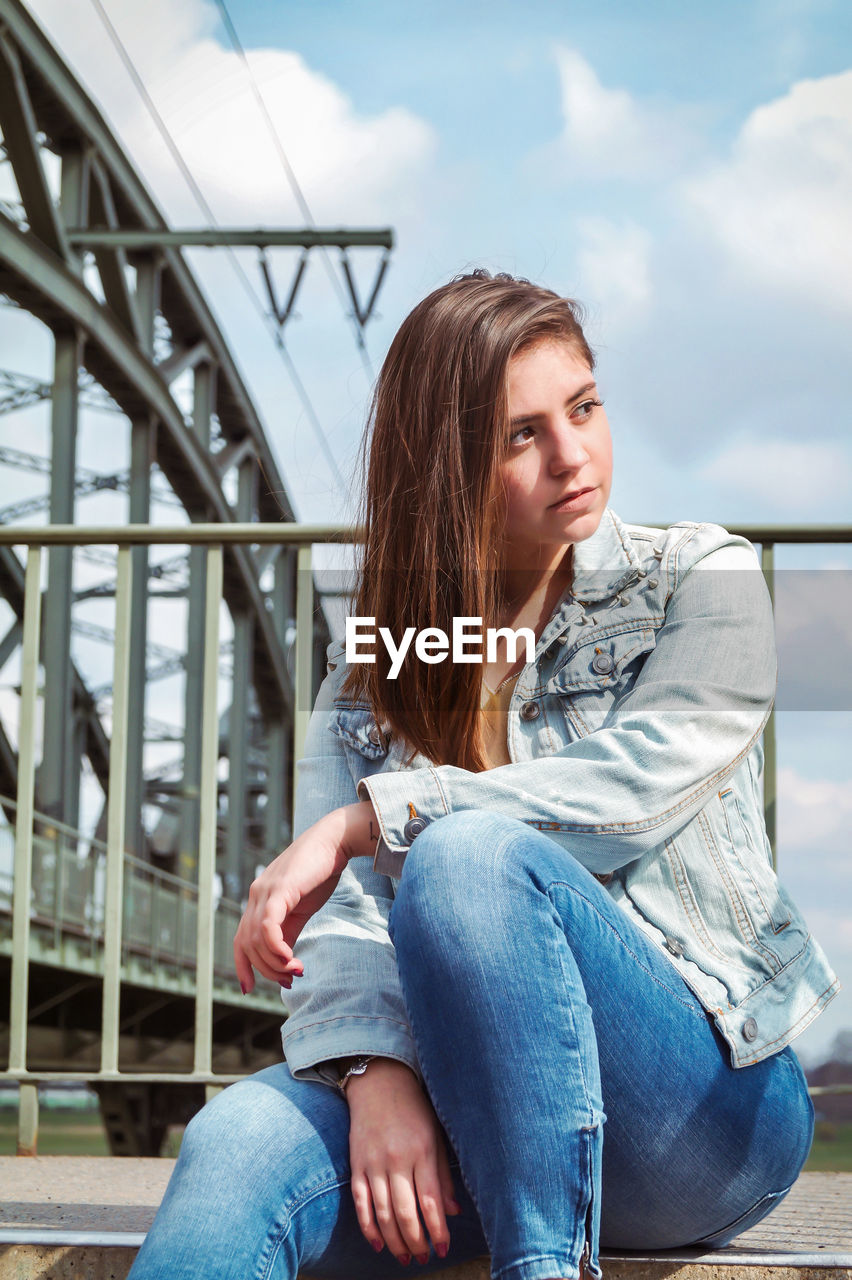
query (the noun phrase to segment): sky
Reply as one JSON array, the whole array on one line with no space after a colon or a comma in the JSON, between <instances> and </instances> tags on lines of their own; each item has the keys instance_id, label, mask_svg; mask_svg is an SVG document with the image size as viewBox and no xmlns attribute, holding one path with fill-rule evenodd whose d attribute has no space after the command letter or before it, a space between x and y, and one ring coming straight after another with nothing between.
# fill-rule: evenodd
<instances>
[{"instance_id":1,"label":"sky","mask_svg":"<svg viewBox=\"0 0 852 1280\"><path fill-rule=\"evenodd\" d=\"M845 0L648 0L642 5L594 0L461 0L325 0L228 0L228 10L311 216L319 226L393 227L396 245L361 359L343 303L338 254L312 255L285 340L321 427L321 441L256 306L263 287L254 250L236 255L257 294L252 301L227 252L188 253L257 403L295 510L302 520L348 519L355 490L357 453L373 376L400 321L421 297L456 274L478 265L525 276L582 301L615 443L614 509L625 519L660 525L682 519L736 522L848 522L852 492L849 356L852 260L852 10ZM780 873L845 983L844 991L795 1045L804 1060L819 1057L840 1027L852 1025L852 875L847 854L852 791L852 550L823 546L778 551L782 686L779 695ZM105 9L220 224L305 226L305 217L214 0L103 0ZM103 109L170 222L181 227L207 224L89 0L31 0L30 9ZM81 431L80 463L101 468L126 465L127 432L89 413ZM0 316L5 364L29 372L49 369L49 345L36 327ZM0 472L4 502L44 486L40 478ZM119 508L114 494L80 502L78 519L110 519ZM279 293L286 293L297 255L280 249L269 254ZM363 291L368 289L379 256L366 248L350 254ZM48 449L44 419L32 414L30 448ZM13 444L21 429L0 419L0 442Z\"/></svg>"}]
</instances>

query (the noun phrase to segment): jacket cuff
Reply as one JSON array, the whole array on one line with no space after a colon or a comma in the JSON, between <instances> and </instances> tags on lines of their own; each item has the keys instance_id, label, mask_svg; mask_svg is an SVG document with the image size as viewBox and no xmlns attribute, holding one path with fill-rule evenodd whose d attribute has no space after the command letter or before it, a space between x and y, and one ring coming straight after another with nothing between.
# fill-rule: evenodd
<instances>
[{"instance_id":1,"label":"jacket cuff","mask_svg":"<svg viewBox=\"0 0 852 1280\"><path fill-rule=\"evenodd\" d=\"M356 787L359 799L372 801L380 829L380 835L372 867L378 874L400 877L405 859L412 842L430 822L450 812L435 769L430 766L418 769L372 775L361 779Z\"/></svg>"},{"instance_id":2,"label":"jacket cuff","mask_svg":"<svg viewBox=\"0 0 852 1280\"><path fill-rule=\"evenodd\" d=\"M287 1064L294 1079L319 1081L337 1087L338 1074L333 1059L360 1056L381 1056L401 1061L410 1068L425 1087L413 1039L407 1026L394 1020L345 1016L324 1021L321 1025L305 1024L288 1036L286 1021L282 1027L281 1038Z\"/></svg>"}]
</instances>

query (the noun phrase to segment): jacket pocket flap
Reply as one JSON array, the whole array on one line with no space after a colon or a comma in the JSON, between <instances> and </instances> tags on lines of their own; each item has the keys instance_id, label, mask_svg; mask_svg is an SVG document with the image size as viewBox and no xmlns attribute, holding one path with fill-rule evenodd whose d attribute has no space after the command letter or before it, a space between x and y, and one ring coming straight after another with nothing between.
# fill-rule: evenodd
<instances>
[{"instance_id":1,"label":"jacket pocket flap","mask_svg":"<svg viewBox=\"0 0 852 1280\"><path fill-rule=\"evenodd\" d=\"M608 635L593 635L570 651L564 663L548 682L548 692L565 695L583 691L608 689L620 683L625 668L639 658L655 648L655 632L653 628L634 629Z\"/></svg>"},{"instance_id":2,"label":"jacket pocket flap","mask_svg":"<svg viewBox=\"0 0 852 1280\"><path fill-rule=\"evenodd\" d=\"M387 754L387 741L380 731L372 712L366 707L341 705L334 708L330 716L328 728L341 738L343 742L368 759L377 759Z\"/></svg>"}]
</instances>

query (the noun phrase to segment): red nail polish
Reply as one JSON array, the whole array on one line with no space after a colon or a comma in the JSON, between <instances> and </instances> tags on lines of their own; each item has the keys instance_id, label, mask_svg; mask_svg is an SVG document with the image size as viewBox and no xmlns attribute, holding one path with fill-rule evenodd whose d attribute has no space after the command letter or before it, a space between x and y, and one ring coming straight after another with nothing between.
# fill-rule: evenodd
<instances>
[{"instance_id":1,"label":"red nail polish","mask_svg":"<svg viewBox=\"0 0 852 1280\"><path fill-rule=\"evenodd\" d=\"M383 1241L376 1239L371 1242L374 1249L377 1253L382 1251L383 1247Z\"/></svg>"},{"instance_id":2,"label":"red nail polish","mask_svg":"<svg viewBox=\"0 0 852 1280\"><path fill-rule=\"evenodd\" d=\"M247 989L245 985L241 982L240 983L240 988L243 995L247 995Z\"/></svg>"},{"instance_id":3,"label":"red nail polish","mask_svg":"<svg viewBox=\"0 0 852 1280\"><path fill-rule=\"evenodd\" d=\"M461 1207L454 1198L450 1200L450 1212L454 1214L461 1214Z\"/></svg>"},{"instance_id":4,"label":"red nail polish","mask_svg":"<svg viewBox=\"0 0 852 1280\"><path fill-rule=\"evenodd\" d=\"M415 1256L420 1266L426 1265L429 1259L429 1253L427 1252Z\"/></svg>"},{"instance_id":5,"label":"red nail polish","mask_svg":"<svg viewBox=\"0 0 852 1280\"><path fill-rule=\"evenodd\" d=\"M407 1266L409 1265L411 1260L411 1256L409 1253L405 1253L398 1258L402 1265Z\"/></svg>"},{"instance_id":6,"label":"red nail polish","mask_svg":"<svg viewBox=\"0 0 852 1280\"><path fill-rule=\"evenodd\" d=\"M435 1250L438 1256L442 1258L446 1258L448 1251L448 1243L442 1242L435 1245Z\"/></svg>"}]
</instances>

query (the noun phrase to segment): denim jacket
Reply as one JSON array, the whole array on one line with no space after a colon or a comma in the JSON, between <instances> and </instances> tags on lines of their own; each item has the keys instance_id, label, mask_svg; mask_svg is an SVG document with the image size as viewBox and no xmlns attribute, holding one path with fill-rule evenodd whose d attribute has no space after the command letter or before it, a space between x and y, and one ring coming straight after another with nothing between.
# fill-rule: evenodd
<instances>
[{"instance_id":1,"label":"denim jacket","mask_svg":"<svg viewBox=\"0 0 852 1280\"><path fill-rule=\"evenodd\" d=\"M715 524L680 522L664 530L625 524L608 508L594 536L575 545L573 583L537 639L534 656L517 679L508 714L508 750L512 763L477 773L450 765L434 766L420 754L405 768L406 744L376 724L368 705L341 695L346 668L343 640L328 645L328 672L319 692L298 769L294 837L334 808L367 797L373 802L382 834L375 858L351 859L330 899L308 922L294 947L305 972L282 996L289 1015L281 1031L285 1055L294 1077L335 1082L329 1059L358 1054L384 1055L404 1061L422 1078L405 1010L387 921L409 846L426 824L454 810L482 808L518 818L555 841L593 873L624 911L680 972L728 1043L732 1066L739 1069L775 1053L806 1028L840 989L839 981L772 867L762 808L762 735L776 691L776 662L771 604L753 546Z\"/></svg>"}]
</instances>

